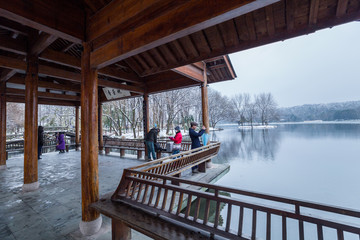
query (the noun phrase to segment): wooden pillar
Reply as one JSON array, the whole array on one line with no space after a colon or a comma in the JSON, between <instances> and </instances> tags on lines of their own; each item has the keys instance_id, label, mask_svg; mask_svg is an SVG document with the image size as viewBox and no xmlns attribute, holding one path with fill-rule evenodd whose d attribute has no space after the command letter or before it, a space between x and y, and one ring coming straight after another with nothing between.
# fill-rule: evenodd
<instances>
[{"instance_id":1,"label":"wooden pillar","mask_svg":"<svg viewBox=\"0 0 360 240\"><path fill-rule=\"evenodd\" d=\"M112 240L130 240L131 238L131 229L126 225L122 222L118 220L113 218L112 221Z\"/></svg>"},{"instance_id":2,"label":"wooden pillar","mask_svg":"<svg viewBox=\"0 0 360 240\"><path fill-rule=\"evenodd\" d=\"M204 61L204 72L203 70L204 81L202 85L201 86L202 105L202 120L203 124L206 128L206 133L209 133L209 118L208 103L208 99L207 80L207 75L206 64Z\"/></svg>"},{"instance_id":3,"label":"wooden pillar","mask_svg":"<svg viewBox=\"0 0 360 240\"><path fill-rule=\"evenodd\" d=\"M76 106L75 109L75 143L76 151L80 150L79 149L80 143L79 145L80 141L79 122L79 106Z\"/></svg>"},{"instance_id":4,"label":"wooden pillar","mask_svg":"<svg viewBox=\"0 0 360 240\"><path fill-rule=\"evenodd\" d=\"M92 235L99 231L102 222L100 214L96 210L89 208L89 205L94 202L98 201L99 197L98 165L98 83L97 70L90 67L90 55L91 47L89 43L85 42L83 45L84 49L82 54L81 65L81 78L82 76L81 85L81 181L82 203L82 220L80 223L80 231L85 235Z\"/></svg>"},{"instance_id":5,"label":"wooden pillar","mask_svg":"<svg viewBox=\"0 0 360 240\"><path fill-rule=\"evenodd\" d=\"M148 97L150 97L146 94L144 94L143 97L143 117L144 135L144 140L146 135L150 129L149 112L149 101ZM148 150L146 144L145 145L145 154L144 159L147 160L148 160L147 158L148 154Z\"/></svg>"},{"instance_id":6,"label":"wooden pillar","mask_svg":"<svg viewBox=\"0 0 360 240\"><path fill-rule=\"evenodd\" d=\"M38 139L38 76L38 56L28 55L26 59L27 63L27 71L25 79L25 118L24 145L24 180L23 191L31 191L36 189L39 187L38 176L38 151L37 147Z\"/></svg>"},{"instance_id":7,"label":"wooden pillar","mask_svg":"<svg viewBox=\"0 0 360 240\"><path fill-rule=\"evenodd\" d=\"M2 169L6 169L6 161L7 157L6 150L6 83L7 82L4 81L0 82L0 170Z\"/></svg>"},{"instance_id":8,"label":"wooden pillar","mask_svg":"<svg viewBox=\"0 0 360 240\"><path fill-rule=\"evenodd\" d=\"M103 141L103 131L102 114L102 105L100 102L98 109L98 115L99 121L98 119L99 127L99 132L98 130L99 136L99 153L102 153L103 151L104 142Z\"/></svg>"}]
</instances>

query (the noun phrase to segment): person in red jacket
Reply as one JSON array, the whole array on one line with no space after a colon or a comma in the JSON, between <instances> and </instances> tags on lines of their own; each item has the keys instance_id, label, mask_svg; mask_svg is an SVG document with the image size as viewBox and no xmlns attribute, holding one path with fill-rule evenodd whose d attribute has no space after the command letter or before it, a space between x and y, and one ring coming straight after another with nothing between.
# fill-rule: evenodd
<instances>
[{"instance_id":1,"label":"person in red jacket","mask_svg":"<svg viewBox=\"0 0 360 240\"><path fill-rule=\"evenodd\" d=\"M178 154L180 152L182 139L182 135L180 129L180 127L178 126L175 127L176 133L177 134L173 137L170 137L170 140L174 141L173 149L172 154L175 155L173 154Z\"/></svg>"}]
</instances>

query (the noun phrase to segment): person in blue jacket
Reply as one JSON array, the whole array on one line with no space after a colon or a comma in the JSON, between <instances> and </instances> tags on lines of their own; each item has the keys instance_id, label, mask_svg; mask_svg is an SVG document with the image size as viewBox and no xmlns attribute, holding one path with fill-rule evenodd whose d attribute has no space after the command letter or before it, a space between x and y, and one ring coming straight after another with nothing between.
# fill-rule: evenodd
<instances>
[{"instance_id":1,"label":"person in blue jacket","mask_svg":"<svg viewBox=\"0 0 360 240\"><path fill-rule=\"evenodd\" d=\"M191 127L189 129L189 135L191 139L192 142L191 149L195 149L201 147L201 146L200 142L199 137L202 136L206 129L204 125L201 130L198 132L195 131L195 130L198 125L196 122L192 122L190 123ZM191 168L193 173L198 172L198 166L195 166Z\"/></svg>"}]
</instances>

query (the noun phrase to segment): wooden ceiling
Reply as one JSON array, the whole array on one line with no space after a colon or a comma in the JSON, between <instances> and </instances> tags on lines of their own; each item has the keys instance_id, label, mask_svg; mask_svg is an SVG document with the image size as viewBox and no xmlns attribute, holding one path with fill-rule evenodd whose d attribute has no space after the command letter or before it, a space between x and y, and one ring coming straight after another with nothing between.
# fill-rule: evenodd
<instances>
[{"instance_id":1,"label":"wooden ceiling","mask_svg":"<svg viewBox=\"0 0 360 240\"><path fill-rule=\"evenodd\" d=\"M234 79L236 75L227 54L302 35L312 33L318 30L360 19L360 0L269 0L207 1L203 0L191 1L161 0L144 1L128 0L55 0L51 1L33 0L0 1L0 81L8 81L7 96L8 101L23 101L24 75L26 71L26 56L30 54L39 55L39 103L78 105L80 90L82 41L88 41L92 43L91 65L99 70L99 87L111 87L129 90L134 96L197 85L202 83L203 63L207 66L207 74L209 83ZM102 95L101 102L106 98Z\"/></svg>"}]
</instances>

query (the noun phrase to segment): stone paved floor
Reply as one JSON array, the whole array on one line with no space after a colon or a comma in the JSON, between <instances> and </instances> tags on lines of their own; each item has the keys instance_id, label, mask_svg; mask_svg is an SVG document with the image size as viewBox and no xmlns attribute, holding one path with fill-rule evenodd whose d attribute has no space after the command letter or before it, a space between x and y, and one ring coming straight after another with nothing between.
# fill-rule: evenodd
<instances>
[{"instance_id":1,"label":"stone paved floor","mask_svg":"<svg viewBox=\"0 0 360 240\"><path fill-rule=\"evenodd\" d=\"M80 239L78 226L81 219L81 191L80 152L71 151L64 154L54 153L50 153L44 154L38 164L38 173L40 188L33 192L22 192L23 178L23 156L10 158L7 162L7 170L0 170L0 240L6 240L15 239L20 240L24 239L28 240L55 239ZM124 168L144 163L144 160L139 160L127 158L121 158L115 153L109 156L99 155L99 187L100 195L114 191L119 183ZM110 223L110 219L103 215L103 231L95 237L100 240L105 239L111 239ZM132 232L133 239L146 239L146 237L138 233ZM96 239L93 237L81 239Z\"/></svg>"}]
</instances>

